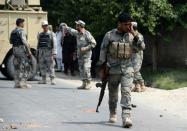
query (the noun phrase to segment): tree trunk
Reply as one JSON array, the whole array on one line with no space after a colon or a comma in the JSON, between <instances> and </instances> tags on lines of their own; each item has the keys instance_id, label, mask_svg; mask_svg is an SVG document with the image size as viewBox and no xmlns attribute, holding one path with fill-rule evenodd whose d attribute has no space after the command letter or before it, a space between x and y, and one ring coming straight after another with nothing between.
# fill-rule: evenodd
<instances>
[{"instance_id":1,"label":"tree trunk","mask_svg":"<svg viewBox=\"0 0 187 131\"><path fill-rule=\"evenodd\" d=\"M158 67L158 35L156 34L155 38L155 42L153 43L152 56L152 66L153 72L157 71Z\"/></svg>"}]
</instances>

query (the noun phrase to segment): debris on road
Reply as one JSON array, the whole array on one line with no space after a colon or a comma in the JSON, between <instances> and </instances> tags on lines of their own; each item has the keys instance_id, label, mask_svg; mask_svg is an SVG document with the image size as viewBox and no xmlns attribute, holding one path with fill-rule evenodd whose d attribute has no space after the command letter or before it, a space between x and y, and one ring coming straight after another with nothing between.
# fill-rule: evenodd
<instances>
[{"instance_id":1,"label":"debris on road","mask_svg":"<svg viewBox=\"0 0 187 131\"><path fill-rule=\"evenodd\" d=\"M18 129L17 125L13 124L11 124L10 127L12 129Z\"/></svg>"},{"instance_id":2,"label":"debris on road","mask_svg":"<svg viewBox=\"0 0 187 131\"><path fill-rule=\"evenodd\" d=\"M21 129L19 128L28 129L43 128L48 128L48 126L43 126L39 124L30 122L28 123L23 123L21 122L17 124L13 123L15 124L9 124L5 125L1 128L0 127L0 131L2 129L5 130L18 129L18 128Z\"/></svg>"},{"instance_id":3,"label":"debris on road","mask_svg":"<svg viewBox=\"0 0 187 131\"><path fill-rule=\"evenodd\" d=\"M4 123L4 119L2 118L0 118L0 123Z\"/></svg>"},{"instance_id":4,"label":"debris on road","mask_svg":"<svg viewBox=\"0 0 187 131\"><path fill-rule=\"evenodd\" d=\"M95 113L96 111L96 109L86 109L81 112L91 113Z\"/></svg>"},{"instance_id":5,"label":"debris on road","mask_svg":"<svg viewBox=\"0 0 187 131\"><path fill-rule=\"evenodd\" d=\"M10 127L9 125L6 125L2 127L3 130L7 130L11 128Z\"/></svg>"},{"instance_id":6,"label":"debris on road","mask_svg":"<svg viewBox=\"0 0 187 131\"><path fill-rule=\"evenodd\" d=\"M13 124L9 124L11 125L4 125L2 129L5 130L18 129L17 125Z\"/></svg>"}]
</instances>

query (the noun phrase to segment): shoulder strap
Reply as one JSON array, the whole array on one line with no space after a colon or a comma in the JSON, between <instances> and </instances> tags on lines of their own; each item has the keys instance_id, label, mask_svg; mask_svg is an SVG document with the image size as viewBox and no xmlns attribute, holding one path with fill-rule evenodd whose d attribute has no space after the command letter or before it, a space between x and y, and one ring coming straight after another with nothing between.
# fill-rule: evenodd
<instances>
[{"instance_id":1,"label":"shoulder strap","mask_svg":"<svg viewBox=\"0 0 187 131\"><path fill-rule=\"evenodd\" d=\"M85 35L84 33L86 41L89 43L88 36L86 36L90 33L86 30Z\"/></svg>"},{"instance_id":2,"label":"shoulder strap","mask_svg":"<svg viewBox=\"0 0 187 131\"><path fill-rule=\"evenodd\" d=\"M17 35L22 42L21 35L21 29L17 29L16 32Z\"/></svg>"},{"instance_id":3,"label":"shoulder strap","mask_svg":"<svg viewBox=\"0 0 187 131\"><path fill-rule=\"evenodd\" d=\"M16 33L20 38L20 36L21 32L20 34L21 29L16 29Z\"/></svg>"}]
</instances>

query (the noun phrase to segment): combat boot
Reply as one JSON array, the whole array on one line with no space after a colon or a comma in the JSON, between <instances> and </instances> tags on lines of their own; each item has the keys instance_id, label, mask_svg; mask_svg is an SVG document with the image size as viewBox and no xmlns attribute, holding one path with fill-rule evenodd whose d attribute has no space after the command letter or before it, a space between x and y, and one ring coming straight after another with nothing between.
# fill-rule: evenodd
<instances>
[{"instance_id":1,"label":"combat boot","mask_svg":"<svg viewBox=\"0 0 187 131\"><path fill-rule=\"evenodd\" d=\"M84 79L82 82L82 85L76 89L85 89L86 85L86 81Z\"/></svg>"},{"instance_id":2,"label":"combat boot","mask_svg":"<svg viewBox=\"0 0 187 131\"><path fill-rule=\"evenodd\" d=\"M29 88L33 87L29 84L27 84L27 80L26 79L21 82L21 87L24 88Z\"/></svg>"},{"instance_id":3,"label":"combat boot","mask_svg":"<svg viewBox=\"0 0 187 131\"><path fill-rule=\"evenodd\" d=\"M140 84L136 83L135 86L131 91L134 92L141 92L141 89Z\"/></svg>"},{"instance_id":4,"label":"combat boot","mask_svg":"<svg viewBox=\"0 0 187 131\"><path fill-rule=\"evenodd\" d=\"M132 121L130 117L126 117L123 121L123 126L124 128L128 128L132 127Z\"/></svg>"},{"instance_id":5,"label":"combat boot","mask_svg":"<svg viewBox=\"0 0 187 131\"><path fill-rule=\"evenodd\" d=\"M29 84L25 83L22 85L20 86L23 88L31 88L33 87Z\"/></svg>"},{"instance_id":6,"label":"combat boot","mask_svg":"<svg viewBox=\"0 0 187 131\"><path fill-rule=\"evenodd\" d=\"M54 78L51 78L51 85L56 85L56 81L55 83Z\"/></svg>"},{"instance_id":7,"label":"combat boot","mask_svg":"<svg viewBox=\"0 0 187 131\"><path fill-rule=\"evenodd\" d=\"M132 122L130 114L125 114L125 116L121 119L123 119L122 124L123 122L123 126L124 128L128 128L132 127Z\"/></svg>"},{"instance_id":8,"label":"combat boot","mask_svg":"<svg viewBox=\"0 0 187 131\"><path fill-rule=\"evenodd\" d=\"M117 117L116 113L111 113L109 119L109 123L116 123L117 121Z\"/></svg>"},{"instance_id":9,"label":"combat boot","mask_svg":"<svg viewBox=\"0 0 187 131\"><path fill-rule=\"evenodd\" d=\"M42 76L42 80L37 83L39 84L47 84L46 77L47 76Z\"/></svg>"},{"instance_id":10,"label":"combat boot","mask_svg":"<svg viewBox=\"0 0 187 131\"><path fill-rule=\"evenodd\" d=\"M85 88L86 90L90 90L92 88L91 81L90 80L86 80L86 84Z\"/></svg>"},{"instance_id":11,"label":"combat boot","mask_svg":"<svg viewBox=\"0 0 187 131\"><path fill-rule=\"evenodd\" d=\"M144 83L142 83L140 84L141 92L142 92L146 91L146 87Z\"/></svg>"},{"instance_id":12,"label":"combat boot","mask_svg":"<svg viewBox=\"0 0 187 131\"><path fill-rule=\"evenodd\" d=\"M15 83L14 88L22 88L20 82L21 81L15 80Z\"/></svg>"}]
</instances>

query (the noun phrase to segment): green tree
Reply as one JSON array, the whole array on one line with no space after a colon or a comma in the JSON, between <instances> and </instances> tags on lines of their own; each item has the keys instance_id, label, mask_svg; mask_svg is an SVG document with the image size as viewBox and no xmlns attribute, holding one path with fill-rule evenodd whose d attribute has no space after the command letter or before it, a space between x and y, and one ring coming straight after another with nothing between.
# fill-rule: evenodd
<instances>
[{"instance_id":1,"label":"green tree","mask_svg":"<svg viewBox=\"0 0 187 131\"><path fill-rule=\"evenodd\" d=\"M116 19L119 13L123 11L130 12L133 17L139 24L142 30L152 34L152 35L156 35L159 29L162 25L166 25L167 29L172 29L177 23L185 27L187 26L185 20L184 16L186 16L187 8L187 2L179 0L41 0L41 2L43 9L48 11L50 24L51 23L55 25L61 22L66 22L72 26L74 26L74 21L77 19L83 19L87 23L87 27L97 36L102 35L109 29L114 28L116 24Z\"/></svg>"},{"instance_id":2,"label":"green tree","mask_svg":"<svg viewBox=\"0 0 187 131\"><path fill-rule=\"evenodd\" d=\"M67 25L73 26L75 25L74 21L78 19L82 19L86 22L88 30L90 30L97 39L102 36L109 30L116 27L117 22L116 19L119 13L123 11L129 12L138 23L140 28L141 32L148 33L154 37L155 41L153 44L153 70L157 70L158 38L161 34L161 30L171 30L175 27L179 25L187 28L187 2L184 0L41 0L42 7L49 12L49 22L55 25L59 24L61 22L65 22L69 24Z\"/></svg>"},{"instance_id":3,"label":"green tree","mask_svg":"<svg viewBox=\"0 0 187 131\"><path fill-rule=\"evenodd\" d=\"M172 4L169 3L168 0L152 0L140 1L133 0L129 1L129 4L125 5L124 4L124 8L129 10L129 11L132 15L138 22L144 30L154 36L155 40L155 42L151 44L153 44L152 55L153 71L155 71L157 70L158 52L158 38L162 28L165 25L163 24L167 24L168 25L164 27L167 27L169 30L169 27L174 27L174 23L176 23L177 14L175 12L173 8Z\"/></svg>"}]
</instances>

